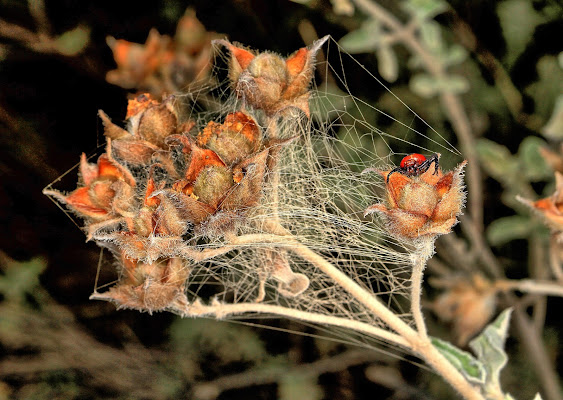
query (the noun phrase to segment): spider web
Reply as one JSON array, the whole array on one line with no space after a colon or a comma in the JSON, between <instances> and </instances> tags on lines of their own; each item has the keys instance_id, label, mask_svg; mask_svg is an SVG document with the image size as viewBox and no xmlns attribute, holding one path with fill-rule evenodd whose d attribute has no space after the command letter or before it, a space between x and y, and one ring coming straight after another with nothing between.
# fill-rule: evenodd
<instances>
[{"instance_id":1,"label":"spider web","mask_svg":"<svg viewBox=\"0 0 563 400\"><path fill-rule=\"evenodd\" d=\"M302 245L314 251L385 303L407 322L411 323L411 316L406 312L411 269L410 264L412 248L390 236L377 218L363 218L364 209L382 200L384 185L381 178L375 174L361 174L364 169L370 167L393 168L392 157L416 152L427 153L439 152L455 158L460 152L420 117L357 60L345 52L331 39L324 47L324 57L318 57L316 68L318 79L313 88L310 101L311 119L296 110L278 122L276 135L282 138L296 138L281 151L276 170L270 173L259 204L239 227L237 235L258 235L268 232L267 224L275 219ZM384 326L364 306L315 266L294 253L290 245L282 246L258 241L203 262L185 261L191 273L187 284L188 300L208 303L214 300L226 303L261 303L364 322L373 326ZM201 130L209 121L222 122L228 113L240 110L241 104L231 93L225 62L228 56L219 51L214 68L215 84L200 84L177 97L186 119L193 119ZM272 260L278 260L295 274L302 274L309 281L306 289L295 296L271 269ZM228 245L224 237L212 238L192 235L185 241L200 250L215 249ZM377 103L356 97L348 82L353 75L355 82L363 82L379 91ZM248 315L228 315L227 318L249 318ZM146 177L148 171L136 171L137 176ZM264 122L264 117L256 113L259 123ZM263 124L264 135L271 134ZM351 341L355 341L349 333L344 336ZM394 116L397 112L407 123ZM383 121L386 129L377 126Z\"/></svg>"}]
</instances>

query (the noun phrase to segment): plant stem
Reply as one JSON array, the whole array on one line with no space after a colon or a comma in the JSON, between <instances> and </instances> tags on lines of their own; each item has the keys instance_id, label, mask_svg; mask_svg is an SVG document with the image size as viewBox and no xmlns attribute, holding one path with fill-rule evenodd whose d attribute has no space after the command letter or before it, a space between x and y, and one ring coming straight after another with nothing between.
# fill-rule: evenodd
<instances>
[{"instance_id":1,"label":"plant stem","mask_svg":"<svg viewBox=\"0 0 563 400\"><path fill-rule=\"evenodd\" d=\"M560 253L560 245L558 241L557 235L552 234L550 239L549 250L549 257L550 265L552 272L555 277L559 282L563 282L563 270L561 262Z\"/></svg>"},{"instance_id":2,"label":"plant stem","mask_svg":"<svg viewBox=\"0 0 563 400\"><path fill-rule=\"evenodd\" d=\"M411 277L411 312L416 325L417 330L421 337L427 338L427 331L422 312L421 303L420 303L422 287L423 274L426 264L426 260L421 257L416 257L415 261L413 264L413 269Z\"/></svg>"},{"instance_id":3,"label":"plant stem","mask_svg":"<svg viewBox=\"0 0 563 400\"><path fill-rule=\"evenodd\" d=\"M376 298L373 293L365 289L335 266L309 248L300 243L293 237L288 235L280 236L273 234L251 234L233 238L231 242L234 245L257 245L264 244L282 246L318 268L369 310L375 316L380 319L406 341L413 352L420 356L437 372L465 398L469 400L485 400L479 390L471 385L431 343L428 337L418 333ZM235 305L220 305L221 307L226 306L224 312L228 310L249 310L251 306L258 311L267 304ZM272 223L271 231L284 232L284 228ZM189 307L192 313L198 310L192 310L193 305ZM215 308L214 312L219 312L220 308ZM214 314L220 318L222 314Z\"/></svg>"},{"instance_id":4,"label":"plant stem","mask_svg":"<svg viewBox=\"0 0 563 400\"><path fill-rule=\"evenodd\" d=\"M514 280L503 279L495 281L495 288L502 291L515 290L526 293L538 294L552 296L563 297L563 285L559 283L555 283L550 281L540 281L528 279Z\"/></svg>"},{"instance_id":5,"label":"plant stem","mask_svg":"<svg viewBox=\"0 0 563 400\"><path fill-rule=\"evenodd\" d=\"M336 326L367 334L371 336L407 349L411 348L408 342L400 336L381 328L375 327L369 324L340 317L330 316L322 314L297 310L281 306L258 303L244 303L230 304L215 302L209 305L205 305L200 302L196 302L183 309L175 308L174 311L183 316L192 317L197 317L213 315L220 319L230 315L254 313L271 314L293 319L314 323Z\"/></svg>"}]
</instances>

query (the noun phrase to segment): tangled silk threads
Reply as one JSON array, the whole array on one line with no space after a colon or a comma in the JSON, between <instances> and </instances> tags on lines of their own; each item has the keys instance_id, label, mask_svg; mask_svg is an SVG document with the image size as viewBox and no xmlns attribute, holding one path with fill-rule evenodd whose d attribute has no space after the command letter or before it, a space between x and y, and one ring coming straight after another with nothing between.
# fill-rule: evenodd
<instances>
[{"instance_id":1,"label":"tangled silk threads","mask_svg":"<svg viewBox=\"0 0 563 400\"><path fill-rule=\"evenodd\" d=\"M128 103L126 129L114 124L103 111L99 112L107 142L106 150L93 164L82 154L78 188L67 194L51 190L45 190L83 219L88 238L111 250L119 264L120 278L116 285L97 297L113 301L120 306L152 312L172 308L180 308L188 304L184 290L200 240L221 239L226 242L237 235L241 226L250 225L248 218L260 204L266 188L276 173L275 168L283 147L292 142L292 137L280 139L279 129L266 129L293 109L308 115L309 88L313 74L315 54L327 38L323 38L309 48L302 48L286 59L271 53L256 53L224 40L216 41L231 53L230 75L233 91L239 99L240 107L219 120L210 121L199 130L196 122L183 116L176 97L168 96L161 101L144 92ZM308 280L303 274L294 274L284 256L265 252L262 258L274 261L260 273L262 280L272 277L278 281L280 294L293 297L307 289Z\"/></svg>"}]
</instances>

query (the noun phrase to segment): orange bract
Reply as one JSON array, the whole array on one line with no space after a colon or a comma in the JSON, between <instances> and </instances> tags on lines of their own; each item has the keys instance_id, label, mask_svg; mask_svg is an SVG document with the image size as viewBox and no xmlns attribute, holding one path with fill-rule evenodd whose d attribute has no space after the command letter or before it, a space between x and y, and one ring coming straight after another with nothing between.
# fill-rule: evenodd
<instances>
[{"instance_id":1,"label":"orange bract","mask_svg":"<svg viewBox=\"0 0 563 400\"><path fill-rule=\"evenodd\" d=\"M541 215L543 216L548 226L556 232L563 232L563 174L559 172L555 172L556 182L556 188L554 192L551 196L536 201L532 201L521 198L518 199L529 206Z\"/></svg>"}]
</instances>

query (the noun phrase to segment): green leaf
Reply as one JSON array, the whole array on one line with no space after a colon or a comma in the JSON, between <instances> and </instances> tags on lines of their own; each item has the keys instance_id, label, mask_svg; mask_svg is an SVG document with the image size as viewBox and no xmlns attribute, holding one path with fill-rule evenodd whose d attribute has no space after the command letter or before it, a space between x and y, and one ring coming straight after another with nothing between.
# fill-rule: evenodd
<instances>
[{"instance_id":1,"label":"green leaf","mask_svg":"<svg viewBox=\"0 0 563 400\"><path fill-rule=\"evenodd\" d=\"M412 77L409 83L411 90L422 97L429 98L440 92L444 92L461 93L467 91L469 88L469 82L463 77L454 75L439 79L425 73L421 73Z\"/></svg>"},{"instance_id":2,"label":"green leaf","mask_svg":"<svg viewBox=\"0 0 563 400\"><path fill-rule=\"evenodd\" d=\"M370 19L362 23L359 29L356 30L349 33L340 39L339 44L348 52L352 54L365 53L370 53L376 50L380 44L384 34L381 29L381 24L378 20Z\"/></svg>"},{"instance_id":3,"label":"green leaf","mask_svg":"<svg viewBox=\"0 0 563 400\"><path fill-rule=\"evenodd\" d=\"M421 74L417 74L410 79L409 86L412 91L420 96L425 98L429 98L437 94L438 90L438 85L435 78L428 74L423 73Z\"/></svg>"},{"instance_id":4,"label":"green leaf","mask_svg":"<svg viewBox=\"0 0 563 400\"><path fill-rule=\"evenodd\" d=\"M500 373L502 369L506 364L508 358L504 350L505 340L506 340L512 309L509 308L502 312L493 323L487 326L481 334L469 343L469 347L473 350L484 367L485 367L487 380L485 388L490 387L494 391L500 390Z\"/></svg>"},{"instance_id":5,"label":"green leaf","mask_svg":"<svg viewBox=\"0 0 563 400\"><path fill-rule=\"evenodd\" d=\"M557 100L563 92L563 71L560 66L557 57L552 55L545 55L540 58L536 64L536 68L538 79L527 87L526 86L525 93L533 98L534 102L534 112L547 121L553 113L553 111L556 106Z\"/></svg>"},{"instance_id":6,"label":"green leaf","mask_svg":"<svg viewBox=\"0 0 563 400\"><path fill-rule=\"evenodd\" d=\"M408 12L414 16L419 19L431 19L440 14L448 9L448 6L446 2L439 0L409 0L402 3L403 8Z\"/></svg>"},{"instance_id":7,"label":"green leaf","mask_svg":"<svg viewBox=\"0 0 563 400\"><path fill-rule=\"evenodd\" d=\"M379 73L386 81L391 82L395 82L398 76L398 63L396 55L393 49L389 46L384 45L379 47L376 51L376 55L378 64L378 69Z\"/></svg>"},{"instance_id":8,"label":"green leaf","mask_svg":"<svg viewBox=\"0 0 563 400\"><path fill-rule=\"evenodd\" d=\"M483 167L489 175L498 181L504 184L509 184L516 179L516 175L520 173L517 159L510 152L506 147L495 142L485 139L480 139L477 143L476 148Z\"/></svg>"},{"instance_id":9,"label":"green leaf","mask_svg":"<svg viewBox=\"0 0 563 400\"><path fill-rule=\"evenodd\" d=\"M455 44L450 46L443 56L440 59L445 66L449 66L456 65L462 62L466 59L468 54L466 49L459 45Z\"/></svg>"},{"instance_id":10,"label":"green leaf","mask_svg":"<svg viewBox=\"0 0 563 400\"><path fill-rule=\"evenodd\" d=\"M308 375L289 373L290 374L285 374L279 383L278 388L278 399L283 400L291 400L295 399L306 400L319 400L323 398L323 392L317 383L317 376L313 377Z\"/></svg>"},{"instance_id":11,"label":"green leaf","mask_svg":"<svg viewBox=\"0 0 563 400\"><path fill-rule=\"evenodd\" d=\"M433 345L457 370L461 372L468 381L479 384L484 384L486 380L486 372L484 367L481 362L476 359L471 354L456 347L450 343L437 338L430 338Z\"/></svg>"},{"instance_id":12,"label":"green leaf","mask_svg":"<svg viewBox=\"0 0 563 400\"><path fill-rule=\"evenodd\" d=\"M38 257L25 262L18 262L10 259L4 260L6 264L4 274L0 274L0 294L7 300L23 302L26 294L33 292L36 287L39 286L39 276L45 269L47 264L45 259Z\"/></svg>"},{"instance_id":13,"label":"green leaf","mask_svg":"<svg viewBox=\"0 0 563 400\"><path fill-rule=\"evenodd\" d=\"M529 0L507 0L498 3L497 11L505 40L507 44L506 61L509 66L512 66L519 56L525 49L527 45L531 40L536 26L545 21L545 18L535 10L532 4Z\"/></svg>"},{"instance_id":14,"label":"green leaf","mask_svg":"<svg viewBox=\"0 0 563 400\"><path fill-rule=\"evenodd\" d=\"M553 172L550 166L546 162L540 153L539 149L547 146L547 143L538 137L530 136L524 139L520 145L518 152L519 159L523 165L522 171L529 180L533 181L537 181L550 178L553 176Z\"/></svg>"},{"instance_id":15,"label":"green leaf","mask_svg":"<svg viewBox=\"0 0 563 400\"><path fill-rule=\"evenodd\" d=\"M88 44L90 40L90 28L86 26L80 25L75 28L64 33L57 38L54 43L58 51L62 54L68 56L74 56L78 54L84 50Z\"/></svg>"},{"instance_id":16,"label":"green leaf","mask_svg":"<svg viewBox=\"0 0 563 400\"><path fill-rule=\"evenodd\" d=\"M563 95L559 95L557 99L551 116L549 120L540 132L549 139L555 140L559 140L563 139ZM562 61L563 57L560 57Z\"/></svg>"},{"instance_id":17,"label":"green leaf","mask_svg":"<svg viewBox=\"0 0 563 400\"><path fill-rule=\"evenodd\" d=\"M505 217L494 220L488 227L486 233L487 239L492 246L501 246L513 240L527 238L532 228L530 218L525 216L515 215L513 216Z\"/></svg>"},{"instance_id":18,"label":"green leaf","mask_svg":"<svg viewBox=\"0 0 563 400\"><path fill-rule=\"evenodd\" d=\"M431 20L427 21L420 26L420 32L422 41L426 48L431 52L435 54L441 53L445 47L442 39L441 26L436 22Z\"/></svg>"}]
</instances>

